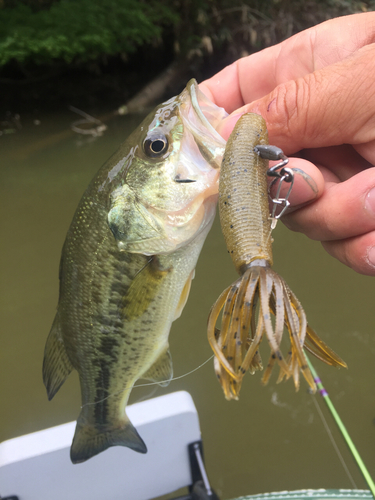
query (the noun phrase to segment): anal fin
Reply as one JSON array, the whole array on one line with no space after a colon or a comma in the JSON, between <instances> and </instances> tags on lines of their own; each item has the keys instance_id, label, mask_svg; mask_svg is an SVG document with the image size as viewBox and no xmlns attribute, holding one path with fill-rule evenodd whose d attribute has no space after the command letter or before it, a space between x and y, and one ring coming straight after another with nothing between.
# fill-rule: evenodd
<instances>
[{"instance_id":1,"label":"anal fin","mask_svg":"<svg viewBox=\"0 0 375 500\"><path fill-rule=\"evenodd\" d=\"M169 349L167 349L147 371L141 377L157 383L161 386L164 387L168 385L173 376L173 367L171 355Z\"/></svg>"},{"instance_id":2,"label":"anal fin","mask_svg":"<svg viewBox=\"0 0 375 500\"><path fill-rule=\"evenodd\" d=\"M47 390L48 399L51 400L64 382L72 370L73 367L69 359L62 339L60 321L57 314L46 342L43 364L43 378L44 384Z\"/></svg>"}]
</instances>

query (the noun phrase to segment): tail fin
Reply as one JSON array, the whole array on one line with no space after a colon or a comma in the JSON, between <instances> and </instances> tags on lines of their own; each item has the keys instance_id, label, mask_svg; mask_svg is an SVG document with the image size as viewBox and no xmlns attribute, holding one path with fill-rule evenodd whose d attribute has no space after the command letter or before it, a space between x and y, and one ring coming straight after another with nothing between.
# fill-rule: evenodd
<instances>
[{"instance_id":1,"label":"tail fin","mask_svg":"<svg viewBox=\"0 0 375 500\"><path fill-rule=\"evenodd\" d=\"M73 464L80 463L85 461L112 446L120 445L128 447L140 453L147 453L147 447L135 428L125 415L125 420L118 422L116 426L101 426L101 428L95 426L87 423L87 420L80 415L78 419L71 449L70 457Z\"/></svg>"}]
</instances>

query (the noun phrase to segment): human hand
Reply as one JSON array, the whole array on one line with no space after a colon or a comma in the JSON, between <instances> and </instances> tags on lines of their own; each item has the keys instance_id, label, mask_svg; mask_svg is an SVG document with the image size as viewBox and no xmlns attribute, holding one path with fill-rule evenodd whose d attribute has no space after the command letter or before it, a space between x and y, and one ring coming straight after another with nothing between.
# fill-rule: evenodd
<instances>
[{"instance_id":1,"label":"human hand","mask_svg":"<svg viewBox=\"0 0 375 500\"><path fill-rule=\"evenodd\" d=\"M288 166L303 170L313 179L312 183L307 183L297 174L290 200L292 210L281 218L290 229L302 232L313 239L320 240L327 252L359 273L375 276L375 167L375 30L375 12L335 18L303 32L279 44L239 60L200 85L201 90L216 104L232 114L226 119L220 132L224 138L228 137L240 115L246 112L260 113L267 121L270 143L282 148L287 155L295 154Z\"/></svg>"}]
</instances>

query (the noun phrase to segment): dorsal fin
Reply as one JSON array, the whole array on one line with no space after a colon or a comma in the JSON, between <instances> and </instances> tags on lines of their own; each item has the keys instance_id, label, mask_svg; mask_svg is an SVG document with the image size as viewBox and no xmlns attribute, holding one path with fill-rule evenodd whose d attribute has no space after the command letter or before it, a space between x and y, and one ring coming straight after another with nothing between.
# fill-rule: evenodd
<instances>
[{"instance_id":1,"label":"dorsal fin","mask_svg":"<svg viewBox=\"0 0 375 500\"><path fill-rule=\"evenodd\" d=\"M48 399L51 400L69 375L73 368L73 367L68 357L62 338L60 320L57 313L47 340L45 348L43 364L43 378L44 384L47 390Z\"/></svg>"}]
</instances>

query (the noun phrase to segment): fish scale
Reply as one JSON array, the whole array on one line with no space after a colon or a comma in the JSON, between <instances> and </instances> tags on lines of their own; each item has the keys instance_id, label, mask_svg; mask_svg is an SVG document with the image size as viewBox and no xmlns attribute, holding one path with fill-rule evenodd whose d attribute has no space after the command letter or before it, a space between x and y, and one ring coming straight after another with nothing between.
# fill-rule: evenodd
<instances>
[{"instance_id":1,"label":"fish scale","mask_svg":"<svg viewBox=\"0 0 375 500\"><path fill-rule=\"evenodd\" d=\"M141 377L165 386L173 376L168 340L171 324L180 314L186 302L198 257L214 218L218 192L219 169L225 143L200 110L200 100L215 114L227 115L200 95L194 79L181 94L161 105L143 121L93 179L77 208L64 245L60 267L60 294L56 316L46 343L43 367L43 377L49 399L55 395L73 368L79 372L82 404L71 449L72 463L82 462L114 445L126 446L141 453L148 451L145 444L127 417L125 408L134 383ZM158 149L151 149L156 140Z\"/></svg>"}]
</instances>

